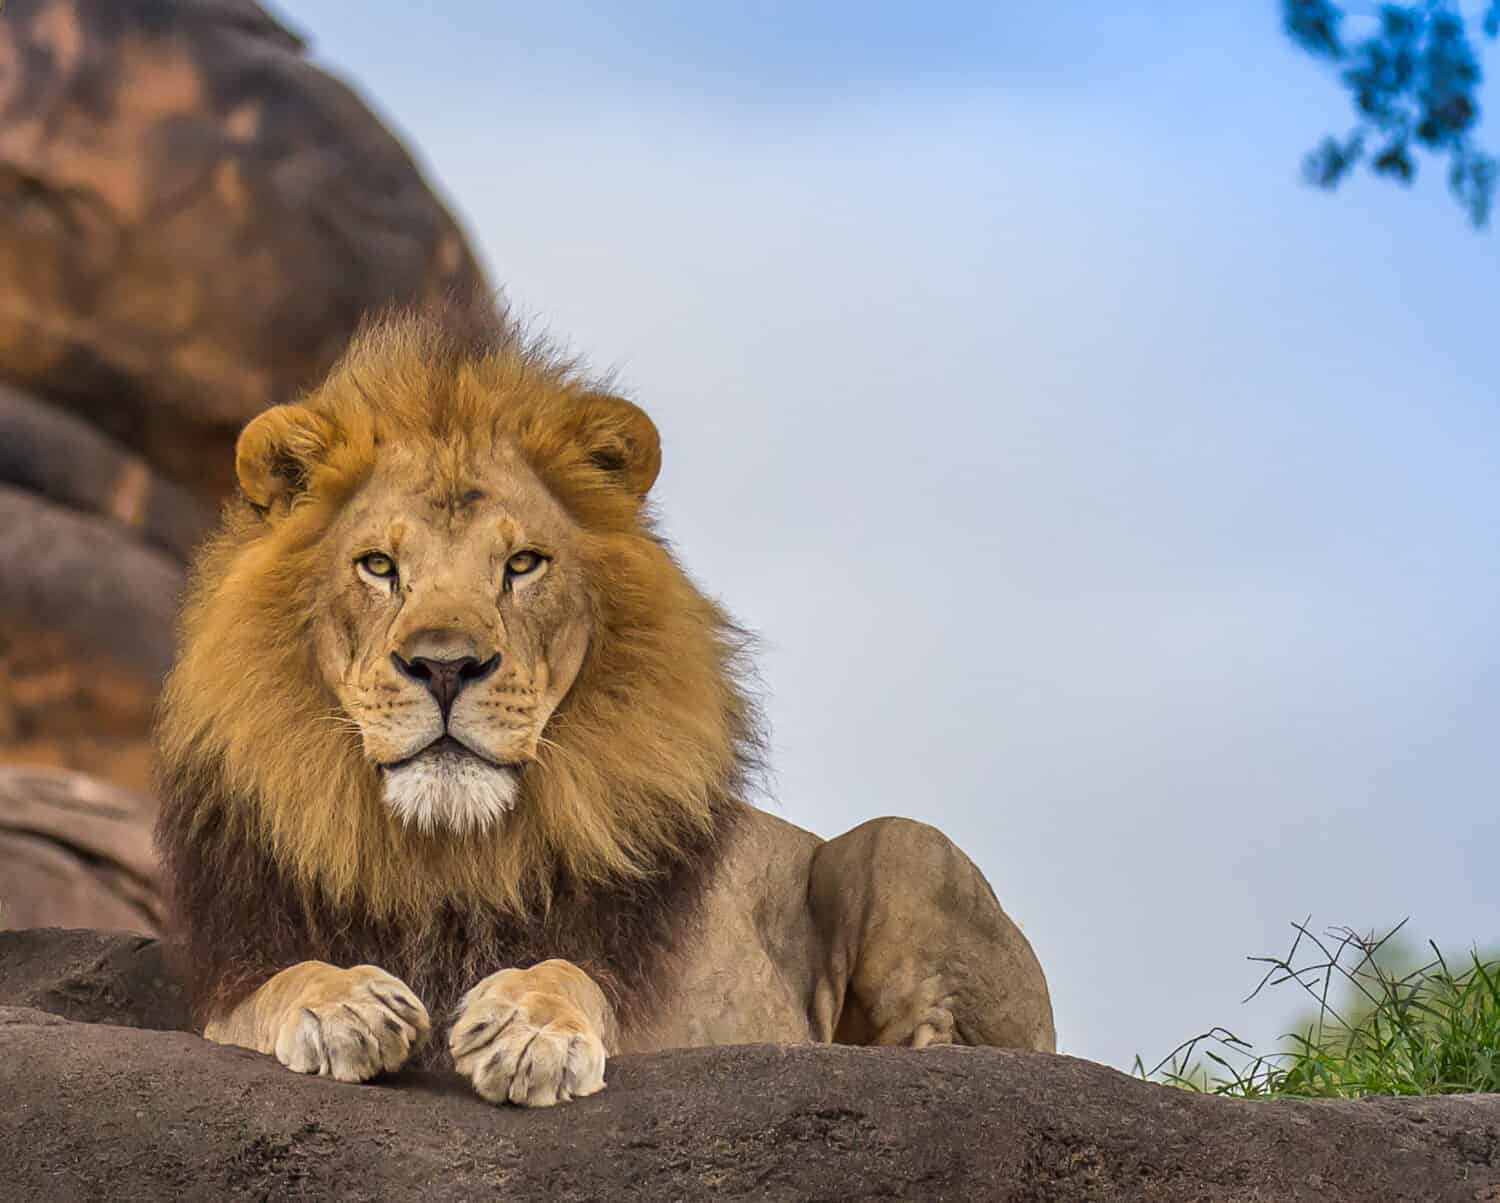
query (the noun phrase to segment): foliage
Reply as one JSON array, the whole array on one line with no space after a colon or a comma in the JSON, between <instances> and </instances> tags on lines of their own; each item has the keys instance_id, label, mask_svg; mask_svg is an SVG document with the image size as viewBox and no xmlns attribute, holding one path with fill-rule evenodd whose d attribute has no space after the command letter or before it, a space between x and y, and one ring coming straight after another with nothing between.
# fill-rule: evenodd
<instances>
[{"instance_id":1,"label":"foliage","mask_svg":"<svg viewBox=\"0 0 1500 1203\"><path fill-rule=\"evenodd\" d=\"M1383 953L1404 922L1380 937L1362 936L1347 927L1315 936L1306 922L1292 925L1298 934L1286 956L1250 958L1269 967L1250 999L1267 987L1293 983L1313 997L1318 1013L1305 1029L1285 1036L1291 1046L1284 1052L1256 1055L1251 1045L1224 1027L1216 1027L1182 1044L1148 1072L1137 1056L1134 1071L1140 1076L1197 1091L1241 1098L1309 1097L1322 1098L1486 1092L1500 1091L1500 961L1469 952L1466 965L1455 970L1436 945L1429 944L1433 959L1404 973L1389 967ZM1318 956L1300 967L1295 963L1306 941ZM1214 1068L1196 1059L1200 1053Z\"/></svg>"},{"instance_id":2,"label":"foliage","mask_svg":"<svg viewBox=\"0 0 1500 1203\"><path fill-rule=\"evenodd\" d=\"M1473 32L1458 0L1421 0L1411 3L1385 3L1370 12L1328 0L1282 0L1283 29L1297 46L1336 69L1354 104L1358 123L1344 138L1328 137L1304 159L1303 172L1308 181L1328 190L1334 188L1362 161L1377 175L1409 184L1416 175L1418 150L1447 160L1449 188L1476 227L1487 225L1500 164L1481 149L1472 138L1480 116L1478 92L1483 79ZM1500 32L1500 0L1486 0L1477 29L1492 41ZM1344 32L1347 20L1372 15L1376 26L1368 36L1351 41Z\"/></svg>"}]
</instances>

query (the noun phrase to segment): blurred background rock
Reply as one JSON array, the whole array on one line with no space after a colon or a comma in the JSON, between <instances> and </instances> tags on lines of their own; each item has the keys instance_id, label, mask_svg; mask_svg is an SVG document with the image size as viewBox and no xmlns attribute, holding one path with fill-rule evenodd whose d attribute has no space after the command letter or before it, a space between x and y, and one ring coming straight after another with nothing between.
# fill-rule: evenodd
<instances>
[{"instance_id":1,"label":"blurred background rock","mask_svg":"<svg viewBox=\"0 0 1500 1203\"><path fill-rule=\"evenodd\" d=\"M233 444L241 424L261 408L290 399L326 371L366 311L485 288L482 273L462 233L400 143L349 88L308 61L303 41L251 0L7 0L0 8L0 925L124 926L153 932L159 920L150 847L150 724L155 695L171 659L173 613L191 552L233 484Z\"/></svg>"}]
</instances>

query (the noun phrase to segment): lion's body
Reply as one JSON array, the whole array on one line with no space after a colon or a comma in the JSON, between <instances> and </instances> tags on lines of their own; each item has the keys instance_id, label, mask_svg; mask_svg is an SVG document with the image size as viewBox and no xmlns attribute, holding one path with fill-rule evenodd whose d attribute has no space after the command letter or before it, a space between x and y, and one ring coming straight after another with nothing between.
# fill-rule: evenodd
<instances>
[{"instance_id":1,"label":"lion's body","mask_svg":"<svg viewBox=\"0 0 1500 1203\"><path fill-rule=\"evenodd\" d=\"M1028 942L1003 914L979 871L950 841L929 826L902 819L875 819L829 842L774 816L752 809L732 840L726 856L706 888L700 923L682 940L680 957L660 989L656 1008L620 1031L620 1051L754 1042L892 1044L969 1043L1052 1051L1056 1042L1046 984Z\"/></svg>"},{"instance_id":2,"label":"lion's body","mask_svg":"<svg viewBox=\"0 0 1500 1203\"><path fill-rule=\"evenodd\" d=\"M242 493L199 563L161 721L163 808L159 831L196 1011L210 1036L274 1052L289 1065L358 1078L402 1062L426 1036L427 1015L461 1011L451 1051L483 1095L550 1102L602 1086L603 1050L762 1040L959 1041L1050 1048L1054 1040L1045 983L1031 950L968 860L929 827L883 819L826 844L743 801L758 747L752 708L737 681L743 640L721 611L694 587L653 531L643 502L660 464L656 431L641 412L501 332L474 340L430 320L403 319L368 332L324 385L300 405L270 410L245 430L238 453ZM553 1086L507 1085L541 1073L542 1051L519 1069L478 1036L526 1011L558 1040ZM357 963L379 966L380 980L338 976Z\"/></svg>"}]
</instances>

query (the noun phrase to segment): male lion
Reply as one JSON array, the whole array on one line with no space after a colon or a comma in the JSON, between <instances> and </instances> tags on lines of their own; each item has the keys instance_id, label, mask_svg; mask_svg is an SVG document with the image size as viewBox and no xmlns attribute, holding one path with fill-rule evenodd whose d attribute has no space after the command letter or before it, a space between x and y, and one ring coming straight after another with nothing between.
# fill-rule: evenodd
<instances>
[{"instance_id":1,"label":"male lion","mask_svg":"<svg viewBox=\"0 0 1500 1203\"><path fill-rule=\"evenodd\" d=\"M163 806L158 832L191 1000L206 1038L270 1053L291 1069L356 1082L428 1057L429 1014L453 1021L446 1041L454 1063L486 1100L544 1106L601 1090L606 1054L690 1045L814 1041L920 1046L946 1042L1054 1049L1051 1006L1039 962L974 865L935 829L903 819L877 819L826 842L743 801L758 746L752 708L737 679L743 638L721 610L695 588L654 531L645 500L661 465L658 433L645 413L501 328L483 337L451 319L404 315L372 325L310 397L265 411L242 432L236 456L241 491L198 563L160 721Z\"/></svg>"}]
</instances>

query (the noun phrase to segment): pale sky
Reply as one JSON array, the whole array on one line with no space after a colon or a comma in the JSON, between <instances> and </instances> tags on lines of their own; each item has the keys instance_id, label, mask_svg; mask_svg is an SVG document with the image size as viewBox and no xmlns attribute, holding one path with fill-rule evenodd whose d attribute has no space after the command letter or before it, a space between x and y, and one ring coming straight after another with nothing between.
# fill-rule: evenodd
<instances>
[{"instance_id":1,"label":"pale sky","mask_svg":"<svg viewBox=\"0 0 1500 1203\"><path fill-rule=\"evenodd\" d=\"M1495 385L1496 236L1471 233L1431 164L1411 192L1361 177L1332 197L1298 183L1301 153L1350 122L1340 89L1281 38L1276 4L971 3L416 5L290 0L279 9L408 141L515 306L621 381L663 430L665 465L657 496L665 528L694 577L760 636L776 773L772 810L825 836L892 812L934 822L967 849L1038 949L1053 991L1062 1050L1126 1067L1216 1023L1269 1043L1303 1007L1289 994L1241 1007L1258 976L1246 955L1284 951L1293 919L1376 928L1412 915L1412 932L1458 950L1500 938L1497 789L1500 784L1500 402Z\"/></svg>"}]
</instances>

